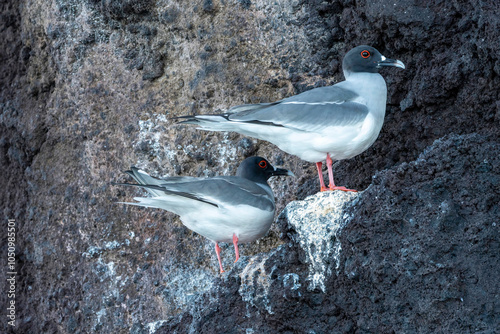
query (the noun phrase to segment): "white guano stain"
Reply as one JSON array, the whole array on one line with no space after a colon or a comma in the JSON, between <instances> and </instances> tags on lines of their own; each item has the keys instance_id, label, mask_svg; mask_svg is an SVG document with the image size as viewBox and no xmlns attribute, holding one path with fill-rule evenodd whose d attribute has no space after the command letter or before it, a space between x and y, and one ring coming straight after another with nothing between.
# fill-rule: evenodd
<instances>
[{"instance_id":1,"label":"white guano stain","mask_svg":"<svg viewBox=\"0 0 500 334\"><path fill-rule=\"evenodd\" d=\"M307 261L309 265L309 272L307 280L310 282L308 288L309 290L313 290L318 287L325 293L325 278L332 273L332 267L338 272L339 266L339 257L341 250L341 245L338 240L338 236L345 225L348 219L344 212L345 205L357 198L359 193L336 191L316 194L307 198L303 201L295 201L288 204L284 211L290 225L294 228L297 233L294 237L295 240L305 252ZM331 265L332 259L335 263L334 266Z\"/></svg>"}]
</instances>

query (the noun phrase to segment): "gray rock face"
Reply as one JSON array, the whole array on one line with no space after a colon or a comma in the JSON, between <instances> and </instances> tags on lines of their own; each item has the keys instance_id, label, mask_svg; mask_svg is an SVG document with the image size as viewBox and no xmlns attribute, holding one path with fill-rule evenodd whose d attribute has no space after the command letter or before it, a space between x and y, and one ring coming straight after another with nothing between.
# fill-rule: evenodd
<instances>
[{"instance_id":1,"label":"gray rock face","mask_svg":"<svg viewBox=\"0 0 500 334\"><path fill-rule=\"evenodd\" d=\"M47 333L252 332L356 333L427 332L495 333L500 318L498 301L499 207L500 70L498 1L427 1L425 5L412 1L382 1L366 3L350 1L151 1L37 1L1 2L0 41L0 208L3 222L0 267L7 268L7 219L16 220L16 329L1 321L1 332ZM207 133L185 126L174 126L171 117L190 114L215 112L242 103L268 102L343 80L340 65L343 54L358 44L372 44L385 55L405 61L406 71L383 71L389 90L386 120L377 142L361 156L334 164L336 183L361 190L360 194L315 194L318 189L315 166L283 153L271 144L229 133ZM121 172L134 164L156 176L233 174L240 160L255 153L294 171L296 178L270 180L277 199L277 222L265 238L241 248L243 258L234 265L232 244L223 246L224 268L233 268L226 276L219 276L212 243L185 229L174 215L162 211L126 207L115 204L135 196L109 184L126 180ZM1 293L0 307L5 310L10 298ZM1 270L0 281L6 282L6 270Z\"/></svg>"}]
</instances>

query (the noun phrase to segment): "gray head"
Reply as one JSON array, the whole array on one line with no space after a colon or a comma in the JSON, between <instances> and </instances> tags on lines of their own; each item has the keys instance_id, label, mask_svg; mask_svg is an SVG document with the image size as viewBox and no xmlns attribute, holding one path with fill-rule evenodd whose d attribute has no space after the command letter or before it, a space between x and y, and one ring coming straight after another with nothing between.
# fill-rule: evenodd
<instances>
[{"instance_id":1,"label":"gray head","mask_svg":"<svg viewBox=\"0 0 500 334\"><path fill-rule=\"evenodd\" d=\"M268 179L273 176L284 175L293 175L293 173L286 169L276 168L269 163L266 159L258 156L253 156L255 157L250 157L244 160L239 166L236 173L236 176L242 177L258 183L262 183L266 184Z\"/></svg>"},{"instance_id":2,"label":"gray head","mask_svg":"<svg viewBox=\"0 0 500 334\"><path fill-rule=\"evenodd\" d=\"M399 60L389 59L385 57L377 50L370 46L362 45L354 48L345 55L343 61L343 70L348 73L359 72L377 73L380 68L388 66L398 67L404 69L405 65Z\"/></svg>"}]
</instances>

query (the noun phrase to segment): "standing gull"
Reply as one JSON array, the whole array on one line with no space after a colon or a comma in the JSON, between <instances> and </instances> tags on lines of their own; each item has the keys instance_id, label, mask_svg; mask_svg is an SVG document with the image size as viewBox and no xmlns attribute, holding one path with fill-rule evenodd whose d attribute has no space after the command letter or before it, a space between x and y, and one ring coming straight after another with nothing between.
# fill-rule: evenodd
<instances>
[{"instance_id":1,"label":"standing gull","mask_svg":"<svg viewBox=\"0 0 500 334\"><path fill-rule=\"evenodd\" d=\"M243 243L255 241L265 235L269 229L274 218L275 204L273 193L267 181L271 176L288 175L294 175L289 170L274 167L265 159L261 157L251 157L244 160L237 169L236 176L220 176L209 178L187 177L170 177L162 179L157 179L134 167L125 172L133 177L139 184L119 183L115 185L137 186L145 189L153 196L148 198L140 197L133 198L139 203L121 203L125 204L164 209L179 215L184 225L214 242L221 273L224 272L221 260L219 242L233 242L237 262L239 258L238 242Z\"/></svg>"},{"instance_id":2,"label":"standing gull","mask_svg":"<svg viewBox=\"0 0 500 334\"><path fill-rule=\"evenodd\" d=\"M321 191L328 190L324 183L322 171L322 161L326 159L328 170L330 190L357 191L334 185L332 160L341 160L351 158L363 152L373 144L378 136L382 127L385 114L387 94L386 82L378 72L380 68L388 66L406 68L400 60L388 59L371 46L361 45L349 51L344 57L342 66L346 80L331 86L318 88L272 103L251 104L232 107L224 114L183 116L178 118L185 119L180 123L197 124L200 129L215 131L233 131L273 143L284 151L316 164L319 176Z\"/></svg>"}]
</instances>

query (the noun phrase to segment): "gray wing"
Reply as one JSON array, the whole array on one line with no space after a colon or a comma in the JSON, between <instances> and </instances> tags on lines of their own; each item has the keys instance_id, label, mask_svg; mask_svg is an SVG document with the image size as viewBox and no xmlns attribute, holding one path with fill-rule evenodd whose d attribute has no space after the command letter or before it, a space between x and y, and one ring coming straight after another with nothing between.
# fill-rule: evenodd
<instances>
[{"instance_id":1,"label":"gray wing","mask_svg":"<svg viewBox=\"0 0 500 334\"><path fill-rule=\"evenodd\" d=\"M165 179L166 183L156 184L136 185L144 188L153 190L160 193L158 196L167 195L174 195L192 199L219 207L243 205L250 205L265 210L274 211L274 199L264 189L253 182L242 178L230 176L211 178L190 178L188 181L172 182L171 178Z\"/></svg>"},{"instance_id":2,"label":"gray wing","mask_svg":"<svg viewBox=\"0 0 500 334\"><path fill-rule=\"evenodd\" d=\"M304 131L315 131L333 126L342 126L353 125L363 122L368 114L368 108L363 104L354 101L359 96L352 91L336 86L328 86L314 89L282 100L278 102L269 104L247 105L235 107L229 110L226 116L230 121L256 123L292 128Z\"/></svg>"}]
</instances>

